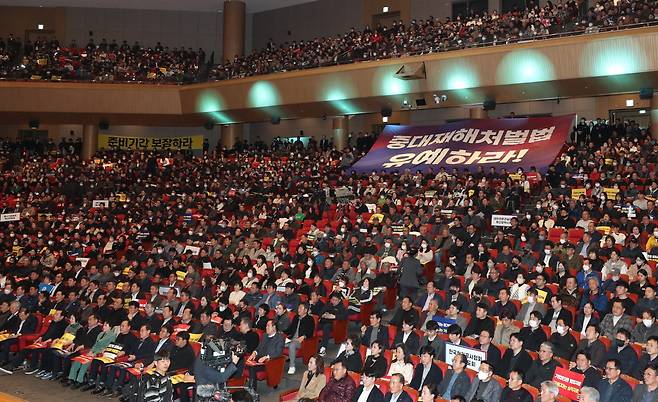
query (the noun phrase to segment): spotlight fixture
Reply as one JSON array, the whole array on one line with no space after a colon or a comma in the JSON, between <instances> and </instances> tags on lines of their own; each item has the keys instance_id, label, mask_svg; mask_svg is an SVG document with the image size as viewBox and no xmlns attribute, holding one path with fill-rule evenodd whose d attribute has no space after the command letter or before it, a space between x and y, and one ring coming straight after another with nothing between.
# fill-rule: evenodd
<instances>
[{"instance_id":1,"label":"spotlight fixture","mask_svg":"<svg viewBox=\"0 0 658 402\"><path fill-rule=\"evenodd\" d=\"M448 98L447 95L443 94L444 95L433 94L433 97L435 104L439 104L443 102L447 101Z\"/></svg>"}]
</instances>

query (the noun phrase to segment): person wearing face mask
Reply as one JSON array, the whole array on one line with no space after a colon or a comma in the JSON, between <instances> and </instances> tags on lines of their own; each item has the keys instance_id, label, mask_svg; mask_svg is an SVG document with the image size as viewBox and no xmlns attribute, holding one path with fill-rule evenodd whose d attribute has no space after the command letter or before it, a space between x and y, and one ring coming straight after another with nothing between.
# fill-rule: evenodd
<instances>
[{"instance_id":1,"label":"person wearing face mask","mask_svg":"<svg viewBox=\"0 0 658 402\"><path fill-rule=\"evenodd\" d=\"M525 341L524 343L527 350L533 351L537 351L542 343L546 341L546 334L541 327L541 323L543 316L540 312L536 311L530 312L530 318L528 322L528 326L522 328L519 333L523 337Z\"/></svg>"},{"instance_id":2,"label":"person wearing face mask","mask_svg":"<svg viewBox=\"0 0 658 402\"><path fill-rule=\"evenodd\" d=\"M571 335L569 326L564 319L560 318L557 322L556 328L550 337L550 342L555 346L555 356L569 360L570 360L574 354L577 345L575 338Z\"/></svg>"},{"instance_id":3,"label":"person wearing face mask","mask_svg":"<svg viewBox=\"0 0 658 402\"><path fill-rule=\"evenodd\" d=\"M641 315L641 318L638 318L638 322L632 332L632 338L636 343L645 344L650 337L654 336L658 336L658 324L656 321L655 312L651 310L644 310Z\"/></svg>"},{"instance_id":4,"label":"person wearing face mask","mask_svg":"<svg viewBox=\"0 0 658 402\"><path fill-rule=\"evenodd\" d=\"M484 402L499 402L501 399L502 388L498 381L492 380L492 377L494 373L494 367L488 361L484 360L480 365L477 377L473 381L469 390L465 395L465 399L469 401L476 399L482 400Z\"/></svg>"},{"instance_id":5,"label":"person wearing face mask","mask_svg":"<svg viewBox=\"0 0 658 402\"><path fill-rule=\"evenodd\" d=\"M617 331L612 345L608 351L606 357L608 360L613 359L618 359L621 363L621 373L631 375L638 362L638 357L636 353L630 345L631 337L630 331L622 328Z\"/></svg>"},{"instance_id":6,"label":"person wearing face mask","mask_svg":"<svg viewBox=\"0 0 658 402\"><path fill-rule=\"evenodd\" d=\"M526 279L524 273L519 273L516 278L516 282L511 286L510 291L511 296L510 297L511 300L518 300L523 302L527 298L527 293L530 287L526 282Z\"/></svg>"},{"instance_id":7,"label":"person wearing face mask","mask_svg":"<svg viewBox=\"0 0 658 402\"><path fill-rule=\"evenodd\" d=\"M559 261L559 257L553 254L553 242L547 241L544 246L544 250L540 257L540 261L544 266L549 267L555 270L557 268L557 264Z\"/></svg>"}]
</instances>

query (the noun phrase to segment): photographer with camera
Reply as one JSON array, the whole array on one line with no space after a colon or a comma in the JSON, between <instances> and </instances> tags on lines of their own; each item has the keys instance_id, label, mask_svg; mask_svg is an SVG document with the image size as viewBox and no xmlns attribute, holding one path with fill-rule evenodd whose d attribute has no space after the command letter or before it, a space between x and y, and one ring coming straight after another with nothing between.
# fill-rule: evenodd
<instances>
[{"instance_id":1,"label":"photographer with camera","mask_svg":"<svg viewBox=\"0 0 658 402\"><path fill-rule=\"evenodd\" d=\"M238 365L240 358L234 350L230 350L231 356L229 362L216 365L212 362L212 357L202 357L201 355L196 358L193 368L185 375L182 382L175 386L179 390L180 402L189 402L193 399L189 397L188 388L195 383L197 387L191 387L199 398L210 398L218 390L223 389L223 385L238 371ZM206 355L214 353L206 346Z\"/></svg>"}]
</instances>

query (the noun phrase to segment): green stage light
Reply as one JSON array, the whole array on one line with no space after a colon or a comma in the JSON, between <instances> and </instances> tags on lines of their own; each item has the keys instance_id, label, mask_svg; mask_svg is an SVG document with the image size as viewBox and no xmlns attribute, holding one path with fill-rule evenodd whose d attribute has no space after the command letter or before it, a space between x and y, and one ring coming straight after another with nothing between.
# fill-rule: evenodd
<instances>
[{"instance_id":1,"label":"green stage light","mask_svg":"<svg viewBox=\"0 0 658 402\"><path fill-rule=\"evenodd\" d=\"M271 83L267 81L256 81L251 87L248 94L248 98L249 106L259 108L271 107L279 105L280 101L279 93L276 87Z\"/></svg>"},{"instance_id":2,"label":"green stage light","mask_svg":"<svg viewBox=\"0 0 658 402\"><path fill-rule=\"evenodd\" d=\"M615 76L646 71L647 65L647 59L645 54L641 48L630 38L612 38L614 39L596 41L588 44L585 48L581 55L580 62L580 76Z\"/></svg>"},{"instance_id":3,"label":"green stage light","mask_svg":"<svg viewBox=\"0 0 658 402\"><path fill-rule=\"evenodd\" d=\"M333 86L332 88L328 89L323 97L328 103L342 114L346 115L353 114L357 114L360 112L356 106L351 101L347 100L350 96L338 86Z\"/></svg>"},{"instance_id":4,"label":"green stage light","mask_svg":"<svg viewBox=\"0 0 658 402\"><path fill-rule=\"evenodd\" d=\"M496 76L496 83L500 85L517 84L547 81L556 79L553 65L549 59L541 52L534 50L517 50L506 54L498 65Z\"/></svg>"},{"instance_id":5,"label":"green stage light","mask_svg":"<svg viewBox=\"0 0 658 402\"><path fill-rule=\"evenodd\" d=\"M468 62L466 59L460 58L461 59L448 60L440 64L440 69L439 88L442 90L458 90L477 87L479 86L479 78L477 73Z\"/></svg>"}]
</instances>

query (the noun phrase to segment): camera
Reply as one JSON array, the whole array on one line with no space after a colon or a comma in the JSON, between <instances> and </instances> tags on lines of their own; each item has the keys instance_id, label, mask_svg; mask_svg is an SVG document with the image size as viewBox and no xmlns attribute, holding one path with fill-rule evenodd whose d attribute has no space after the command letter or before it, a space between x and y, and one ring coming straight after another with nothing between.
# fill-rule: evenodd
<instances>
[{"instance_id":1,"label":"camera","mask_svg":"<svg viewBox=\"0 0 658 402\"><path fill-rule=\"evenodd\" d=\"M231 362L233 353L239 356L244 354L246 347L245 342L241 342L229 339L218 338L205 341L200 353L201 361L208 366L220 371L226 368Z\"/></svg>"}]
</instances>

